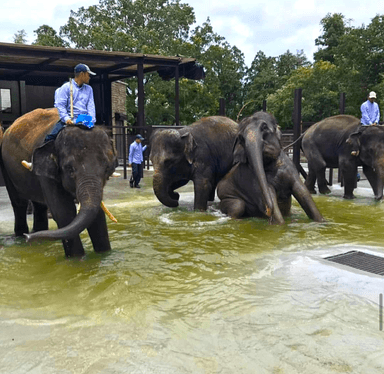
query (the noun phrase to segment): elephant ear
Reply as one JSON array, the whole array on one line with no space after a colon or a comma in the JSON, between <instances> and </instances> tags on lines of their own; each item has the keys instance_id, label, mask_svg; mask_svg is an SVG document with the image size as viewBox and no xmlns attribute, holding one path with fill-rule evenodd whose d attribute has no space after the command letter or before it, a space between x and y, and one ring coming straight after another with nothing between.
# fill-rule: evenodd
<instances>
[{"instance_id":1,"label":"elephant ear","mask_svg":"<svg viewBox=\"0 0 384 374\"><path fill-rule=\"evenodd\" d=\"M184 142L184 153L189 164L192 164L194 160L194 150L196 149L197 145L193 136L190 132L187 133L182 135L181 138Z\"/></svg>"},{"instance_id":2,"label":"elephant ear","mask_svg":"<svg viewBox=\"0 0 384 374\"><path fill-rule=\"evenodd\" d=\"M41 176L50 178L55 180L59 182L60 180L59 174L59 170L54 141L51 141L38 148L34 150L32 161L33 167L33 171L37 176Z\"/></svg>"},{"instance_id":3,"label":"elephant ear","mask_svg":"<svg viewBox=\"0 0 384 374\"><path fill-rule=\"evenodd\" d=\"M242 163L247 163L247 158L244 145L244 139L243 137L240 133L236 138L234 143L233 150L233 164Z\"/></svg>"}]
</instances>

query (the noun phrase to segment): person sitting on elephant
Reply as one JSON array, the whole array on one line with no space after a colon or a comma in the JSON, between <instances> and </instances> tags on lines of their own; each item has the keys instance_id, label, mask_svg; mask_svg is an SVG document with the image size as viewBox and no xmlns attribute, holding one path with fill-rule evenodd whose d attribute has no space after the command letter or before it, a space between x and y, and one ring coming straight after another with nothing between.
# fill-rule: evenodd
<instances>
[{"instance_id":1,"label":"person sitting on elephant","mask_svg":"<svg viewBox=\"0 0 384 374\"><path fill-rule=\"evenodd\" d=\"M350 141L352 145L352 150L351 155L358 156L359 152L359 147L360 145L359 138L362 132L369 126L375 126L379 124L380 116L380 112L378 104L375 102L376 98L376 93L373 91L371 91L368 96L368 99L361 106L361 112L362 116L360 125L356 132L350 135L358 135L350 137Z\"/></svg>"},{"instance_id":2,"label":"person sitting on elephant","mask_svg":"<svg viewBox=\"0 0 384 374\"><path fill-rule=\"evenodd\" d=\"M130 146L129 157L129 164L132 168L133 181L130 181L131 188L135 187L136 188L140 188L139 182L140 182L143 172L143 153L147 147L145 144L144 148L141 143L144 139L139 133L134 141Z\"/></svg>"},{"instance_id":3,"label":"person sitting on elephant","mask_svg":"<svg viewBox=\"0 0 384 374\"><path fill-rule=\"evenodd\" d=\"M93 90L89 83L90 79L90 75L96 75L96 73L92 72L88 66L80 63L74 67L74 79L65 83L55 91L54 102L54 107L58 110L60 118L51 131L45 138L44 142L56 139L59 132L67 125L74 125L78 117L83 114L86 114L92 118L91 123L92 121L91 127L96 123L96 116ZM31 170L32 168L32 164L24 160L22 165Z\"/></svg>"}]
</instances>

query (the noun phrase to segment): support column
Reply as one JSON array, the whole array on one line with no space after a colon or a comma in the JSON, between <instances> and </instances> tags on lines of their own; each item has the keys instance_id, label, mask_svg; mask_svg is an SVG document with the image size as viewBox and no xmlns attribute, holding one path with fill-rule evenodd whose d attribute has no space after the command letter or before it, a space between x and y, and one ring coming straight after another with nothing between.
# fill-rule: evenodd
<instances>
[{"instance_id":1,"label":"support column","mask_svg":"<svg viewBox=\"0 0 384 374\"><path fill-rule=\"evenodd\" d=\"M302 94L302 90L300 87L299 89L295 89L294 96L294 111L293 115L294 129L294 135L293 140L295 141L300 137L301 133L301 108ZM298 170L300 171L300 142L298 142L293 145L293 162L297 169Z\"/></svg>"},{"instance_id":2,"label":"support column","mask_svg":"<svg viewBox=\"0 0 384 374\"><path fill-rule=\"evenodd\" d=\"M145 98L144 89L144 77L143 64L141 61L137 66L138 89L138 105L137 126L141 127L145 125L144 102Z\"/></svg>"},{"instance_id":3,"label":"support column","mask_svg":"<svg viewBox=\"0 0 384 374\"><path fill-rule=\"evenodd\" d=\"M179 66L178 64L175 68L175 125L178 126L180 125L180 120L179 101Z\"/></svg>"}]
</instances>

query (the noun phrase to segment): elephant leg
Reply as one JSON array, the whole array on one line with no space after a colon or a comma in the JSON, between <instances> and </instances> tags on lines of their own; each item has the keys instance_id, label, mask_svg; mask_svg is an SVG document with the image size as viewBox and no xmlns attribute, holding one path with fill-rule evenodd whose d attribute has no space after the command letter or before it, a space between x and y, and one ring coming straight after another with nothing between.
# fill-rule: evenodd
<instances>
[{"instance_id":1,"label":"elephant leg","mask_svg":"<svg viewBox=\"0 0 384 374\"><path fill-rule=\"evenodd\" d=\"M322 194L328 194L332 191L328 188L328 184L325 176L326 166L321 167L323 168L318 169L316 174L319 191Z\"/></svg>"},{"instance_id":2,"label":"elephant leg","mask_svg":"<svg viewBox=\"0 0 384 374\"><path fill-rule=\"evenodd\" d=\"M11 199L12 206L14 211L15 222L14 227L15 236L19 237L24 235L22 234L27 233L29 233L29 230L27 222L27 218L28 200L21 199L17 199L17 201L15 201Z\"/></svg>"},{"instance_id":3,"label":"elephant leg","mask_svg":"<svg viewBox=\"0 0 384 374\"><path fill-rule=\"evenodd\" d=\"M108 232L105 214L101 208L100 208L98 213L96 217L91 226L87 229L93 245L95 252L105 252L111 250Z\"/></svg>"},{"instance_id":4,"label":"elephant leg","mask_svg":"<svg viewBox=\"0 0 384 374\"><path fill-rule=\"evenodd\" d=\"M59 228L66 227L72 222L76 215L76 208L73 197L56 182L54 180L44 177L40 177L40 184L42 188L46 202L52 214L52 216ZM66 257L80 257L84 255L84 249L79 236L77 236L71 239L62 241Z\"/></svg>"},{"instance_id":5,"label":"elephant leg","mask_svg":"<svg viewBox=\"0 0 384 374\"><path fill-rule=\"evenodd\" d=\"M48 230L48 223L47 206L36 202L32 202L33 206L34 221L33 228L33 232L36 232L44 230Z\"/></svg>"},{"instance_id":6,"label":"elephant leg","mask_svg":"<svg viewBox=\"0 0 384 374\"><path fill-rule=\"evenodd\" d=\"M23 236L24 233L29 233L29 230L27 220L27 216L28 200L20 197L13 184L9 178L5 168L1 168L3 175L6 187L11 203L14 213L14 220L15 218L14 227L14 232L17 237Z\"/></svg>"},{"instance_id":7,"label":"elephant leg","mask_svg":"<svg viewBox=\"0 0 384 374\"><path fill-rule=\"evenodd\" d=\"M377 200L381 200L383 197L383 185L380 177L371 167L364 165L363 168L364 175L366 176L369 182L374 193L376 201Z\"/></svg>"},{"instance_id":8,"label":"elephant leg","mask_svg":"<svg viewBox=\"0 0 384 374\"><path fill-rule=\"evenodd\" d=\"M224 214L226 214L232 218L238 219L245 215L245 204L244 200L237 198L226 198L220 201L219 208Z\"/></svg>"},{"instance_id":9,"label":"elephant leg","mask_svg":"<svg viewBox=\"0 0 384 374\"><path fill-rule=\"evenodd\" d=\"M210 198L215 191L213 185L213 184L209 178L198 178L194 180L194 209L203 211L207 210L207 204Z\"/></svg>"},{"instance_id":10,"label":"elephant leg","mask_svg":"<svg viewBox=\"0 0 384 374\"><path fill-rule=\"evenodd\" d=\"M315 171L311 168L309 166L309 169L307 177L305 181L305 185L310 193L312 194L316 194L315 184L316 182L316 175Z\"/></svg>"},{"instance_id":11,"label":"elephant leg","mask_svg":"<svg viewBox=\"0 0 384 374\"><path fill-rule=\"evenodd\" d=\"M354 199L355 197L353 193L356 183L357 170L357 166L355 165L341 165L340 168L343 176L344 182L344 196L342 196L346 199Z\"/></svg>"}]
</instances>

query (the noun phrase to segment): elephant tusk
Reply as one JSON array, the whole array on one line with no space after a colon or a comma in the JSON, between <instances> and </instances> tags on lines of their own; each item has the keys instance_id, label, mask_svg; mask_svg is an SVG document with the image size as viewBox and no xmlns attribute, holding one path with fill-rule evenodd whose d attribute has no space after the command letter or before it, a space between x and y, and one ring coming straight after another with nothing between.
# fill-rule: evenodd
<instances>
[{"instance_id":1,"label":"elephant tusk","mask_svg":"<svg viewBox=\"0 0 384 374\"><path fill-rule=\"evenodd\" d=\"M104 202L100 202L102 203L100 204L102 209L108 217L109 218L114 222L116 223L118 222L117 220L108 209L105 205ZM80 209L80 203L78 204L77 213L79 213Z\"/></svg>"},{"instance_id":2,"label":"elephant tusk","mask_svg":"<svg viewBox=\"0 0 384 374\"><path fill-rule=\"evenodd\" d=\"M271 217L272 216L272 212L270 208L268 207L266 207L266 212L265 213L267 217Z\"/></svg>"},{"instance_id":3,"label":"elephant tusk","mask_svg":"<svg viewBox=\"0 0 384 374\"><path fill-rule=\"evenodd\" d=\"M101 205L102 210L105 212L105 213L113 222L117 223L117 220L107 208L102 200Z\"/></svg>"}]
</instances>

